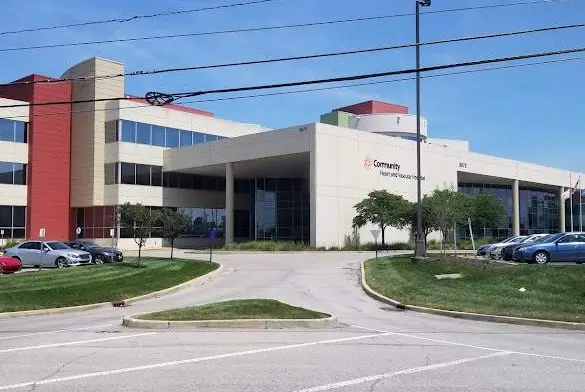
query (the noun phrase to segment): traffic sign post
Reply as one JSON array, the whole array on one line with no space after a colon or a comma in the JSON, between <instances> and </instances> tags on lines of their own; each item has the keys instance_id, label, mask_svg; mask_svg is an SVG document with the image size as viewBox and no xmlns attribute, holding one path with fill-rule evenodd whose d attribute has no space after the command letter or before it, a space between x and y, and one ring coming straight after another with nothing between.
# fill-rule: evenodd
<instances>
[{"instance_id":1,"label":"traffic sign post","mask_svg":"<svg viewBox=\"0 0 585 392\"><path fill-rule=\"evenodd\" d=\"M44 241L46 233L46 230L43 228L42 227L39 231L40 245L40 255L39 266L39 270L41 270L42 263L44 250Z\"/></svg>"},{"instance_id":2,"label":"traffic sign post","mask_svg":"<svg viewBox=\"0 0 585 392\"><path fill-rule=\"evenodd\" d=\"M209 235L211 240L210 243L210 256L209 261L212 262L212 250L214 245L216 241L217 233L215 228L211 229Z\"/></svg>"},{"instance_id":3,"label":"traffic sign post","mask_svg":"<svg viewBox=\"0 0 585 392\"><path fill-rule=\"evenodd\" d=\"M382 230L377 229L373 229L372 231L371 229L371 233L374 238L375 244L375 249L376 259L378 259L378 243L377 243L379 235L380 235L381 231Z\"/></svg>"},{"instance_id":4,"label":"traffic sign post","mask_svg":"<svg viewBox=\"0 0 585 392\"><path fill-rule=\"evenodd\" d=\"M3 249L5 245L4 236L5 232L2 228L2 230L0 230L0 234L2 239L2 247Z\"/></svg>"},{"instance_id":5,"label":"traffic sign post","mask_svg":"<svg viewBox=\"0 0 585 392\"><path fill-rule=\"evenodd\" d=\"M111 262L114 263L115 259L114 243L115 229L113 228L111 228L109 233L111 238Z\"/></svg>"}]
</instances>

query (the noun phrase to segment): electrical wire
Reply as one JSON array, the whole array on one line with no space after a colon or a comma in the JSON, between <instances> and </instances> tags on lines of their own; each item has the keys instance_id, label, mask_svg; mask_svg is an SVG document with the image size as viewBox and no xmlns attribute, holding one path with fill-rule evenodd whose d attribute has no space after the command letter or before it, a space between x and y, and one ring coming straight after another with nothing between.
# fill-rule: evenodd
<instances>
[{"instance_id":1,"label":"electrical wire","mask_svg":"<svg viewBox=\"0 0 585 392\"><path fill-rule=\"evenodd\" d=\"M227 67L247 66L281 62L323 58L395 50L416 47L417 43L409 43L389 46L359 49L346 51L330 52L306 55L275 58L267 59L225 63L196 66L168 68L155 70L140 70L115 74L57 79L45 79L26 81L13 82L4 84L0 84L0 87L19 85L42 84L50 84L68 82L109 79L130 76L141 76L198 70L222 68ZM419 46L429 46L450 43L465 42L486 39L507 37L521 35L581 28L585 27L585 23L574 24L554 26L489 34L446 39L424 42L419 43Z\"/></svg>"},{"instance_id":2,"label":"electrical wire","mask_svg":"<svg viewBox=\"0 0 585 392\"><path fill-rule=\"evenodd\" d=\"M209 99L199 100L184 101L183 104L192 103L200 103L242 99L300 93L317 91L338 89L397 82L415 80L415 77L404 78L372 82L349 84L317 88L250 95ZM579 60L585 60L585 57L574 57L519 64L515 64L493 67L467 70L428 75L422 75L421 79L433 78L453 75L468 74L497 70L517 68L558 63ZM462 67L462 64L485 64L509 61L510 57L481 60L472 62L451 64L424 68L419 68L420 72L428 72L432 69L446 69L458 67ZM585 48L577 48L560 51L539 53L512 57L516 60L549 56L581 52L585 52ZM44 106L54 104L66 104L73 103L94 102L97 100L82 100L80 101L73 101L4 105L0 106L0 109L8 108L38 106ZM48 113L45 115L52 115L72 113L92 112L123 109L146 108L150 106L139 105L130 107L106 109L94 109L75 111L66 111L55 113ZM132 100L132 98L126 97L121 98L101 99L96 101ZM391 73L397 74L402 73L415 73L417 69L413 70L393 71ZM6 119L25 118L30 116L14 116L12 117L1 117ZM40 114L37 116L43 116L46 114Z\"/></svg>"},{"instance_id":3,"label":"electrical wire","mask_svg":"<svg viewBox=\"0 0 585 392\"><path fill-rule=\"evenodd\" d=\"M370 82L344 84L335 86L323 87L268 93L227 97L208 99L185 101L181 104L206 103L265 97L287 95L349 88L374 85L403 82L416 80L416 76L403 78ZM428 79L439 78L447 76L454 76L477 73L494 71L508 69L520 68L551 64L585 60L585 56L567 58L518 64L507 65L467 70L440 73L429 75L422 75L420 79ZM4 119L17 119L35 117L43 117L67 114L72 114L119 110L140 109L151 108L152 106L139 105L116 108L111 108L80 110L74 110L39 114L2 117Z\"/></svg>"},{"instance_id":4,"label":"electrical wire","mask_svg":"<svg viewBox=\"0 0 585 392\"><path fill-rule=\"evenodd\" d=\"M512 56L448 64L416 68L406 69L395 71L388 71L339 77L309 80L293 82L271 84L219 89L194 91L190 92L174 93L165 93L151 92L146 94L147 101L152 104L159 104L156 99L162 96L164 99L164 104L170 103L180 99L196 96L212 94L220 94L236 92L250 91L291 87L338 82L376 78L390 76L409 74L420 72L428 72L441 70L505 62L522 60L583 52L585 52L585 47L576 48Z\"/></svg>"},{"instance_id":5,"label":"electrical wire","mask_svg":"<svg viewBox=\"0 0 585 392\"><path fill-rule=\"evenodd\" d=\"M412 13L401 14L381 15L366 17L341 19L325 21L293 24L236 29L177 34L171 34L152 36L90 41L70 42L66 43L39 45L31 46L0 48L0 52L24 51L28 50L47 49L79 46L96 45L112 43L129 42L178 38L243 33L274 30L321 26L367 21L404 17L413 15ZM493 8L505 7L532 4L558 2L568 0L531 0L531 1L470 7L456 8L423 12L423 14L436 14L450 12L466 11Z\"/></svg>"},{"instance_id":6,"label":"electrical wire","mask_svg":"<svg viewBox=\"0 0 585 392\"><path fill-rule=\"evenodd\" d=\"M23 33L43 31L75 27L89 26L114 23L125 23L141 19L147 19L192 13L237 7L273 2L282 0L256 0L252 1L236 3L190 9L186 9L170 11L166 11L150 14L137 15L120 18L116 18L83 22L67 24L47 26L0 32L0 35L22 34Z\"/></svg>"}]
</instances>

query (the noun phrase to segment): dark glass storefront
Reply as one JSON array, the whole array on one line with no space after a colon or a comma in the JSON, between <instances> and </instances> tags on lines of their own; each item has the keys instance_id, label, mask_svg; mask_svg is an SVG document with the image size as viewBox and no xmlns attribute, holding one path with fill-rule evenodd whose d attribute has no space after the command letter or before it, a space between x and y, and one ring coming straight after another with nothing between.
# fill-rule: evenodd
<instances>
[{"instance_id":1,"label":"dark glass storefront","mask_svg":"<svg viewBox=\"0 0 585 392\"><path fill-rule=\"evenodd\" d=\"M252 196L252 214L255 218L256 240L273 240L303 242L309 242L310 236L310 207L309 184L307 179L286 179L256 178L255 183L255 191Z\"/></svg>"},{"instance_id":2,"label":"dark glass storefront","mask_svg":"<svg viewBox=\"0 0 585 392\"><path fill-rule=\"evenodd\" d=\"M519 194L520 218L520 234L525 235L544 233L553 233L558 232L559 224L559 203L557 194L553 191L533 188L520 187ZM458 183L458 191L465 194L476 195L481 193L494 195L501 202L508 215L507 223L497 227L486 227L481 229L479 233L473 233L478 237L503 238L508 237L512 235L512 218L513 214L512 193L511 185L502 185L471 183ZM469 237L468 230L460 230L460 237Z\"/></svg>"}]
</instances>

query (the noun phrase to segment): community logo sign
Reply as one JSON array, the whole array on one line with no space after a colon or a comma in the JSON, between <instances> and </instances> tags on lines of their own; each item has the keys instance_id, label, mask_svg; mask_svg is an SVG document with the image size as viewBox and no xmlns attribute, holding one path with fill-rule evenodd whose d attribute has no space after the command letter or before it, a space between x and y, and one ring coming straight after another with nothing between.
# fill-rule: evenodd
<instances>
[{"instance_id":1,"label":"community logo sign","mask_svg":"<svg viewBox=\"0 0 585 392\"><path fill-rule=\"evenodd\" d=\"M372 158L368 156L364 158L363 163L364 168L369 171L373 169L379 169L379 175L385 177L386 177L416 180L417 176L416 175L406 174L400 172L401 168L400 164L396 162L392 162L384 161ZM425 180L425 176L421 176L421 180Z\"/></svg>"}]
</instances>

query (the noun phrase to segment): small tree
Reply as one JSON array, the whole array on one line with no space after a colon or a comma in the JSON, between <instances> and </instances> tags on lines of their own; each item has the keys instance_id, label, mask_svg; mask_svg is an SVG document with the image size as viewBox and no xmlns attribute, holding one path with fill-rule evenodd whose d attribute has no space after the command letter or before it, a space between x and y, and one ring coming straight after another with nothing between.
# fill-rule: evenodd
<instances>
[{"instance_id":1,"label":"small tree","mask_svg":"<svg viewBox=\"0 0 585 392\"><path fill-rule=\"evenodd\" d=\"M385 245L385 229L388 227L403 228L410 223L410 216L413 205L401 196L391 194L385 190L377 190L368 194L368 198L363 200L354 206L357 213L353 220L353 227L362 227L369 223L376 225L381 230L382 240L382 245Z\"/></svg>"},{"instance_id":2,"label":"small tree","mask_svg":"<svg viewBox=\"0 0 585 392\"><path fill-rule=\"evenodd\" d=\"M421 205L422 205L422 228L425 242L425 246L427 243L427 239L429 234L440 229L438 222L438 209L436 204L437 200L433 196L424 195ZM417 202L413 206L411 214L412 218L411 223L411 227L412 233L416 235L417 216L416 211Z\"/></svg>"},{"instance_id":3,"label":"small tree","mask_svg":"<svg viewBox=\"0 0 585 392\"><path fill-rule=\"evenodd\" d=\"M144 206L140 203L134 204L126 203L120 207L120 221L122 226L132 229L133 238L139 249L138 256L139 264L141 261L141 250L150 234L157 219L157 214L150 211L149 207Z\"/></svg>"},{"instance_id":4,"label":"small tree","mask_svg":"<svg viewBox=\"0 0 585 392\"><path fill-rule=\"evenodd\" d=\"M175 239L187 231L191 223L191 219L181 211L176 211L166 208L162 210L159 218L161 222L163 237L170 242L171 248L170 258L173 259L174 245Z\"/></svg>"},{"instance_id":5,"label":"small tree","mask_svg":"<svg viewBox=\"0 0 585 392\"><path fill-rule=\"evenodd\" d=\"M483 193L475 196L471 197L471 203L470 216L472 220L472 224L474 228L479 229L486 227L496 227L504 223L507 217L507 212L499 199L492 195Z\"/></svg>"},{"instance_id":6,"label":"small tree","mask_svg":"<svg viewBox=\"0 0 585 392\"><path fill-rule=\"evenodd\" d=\"M432 210L434 211L437 229L441 231L443 238L446 238L448 234L453 227L455 223L461 223L465 221L469 215L471 208L470 197L466 195L459 193L451 186L450 188L442 189L435 189L431 196L433 206Z\"/></svg>"}]
</instances>

